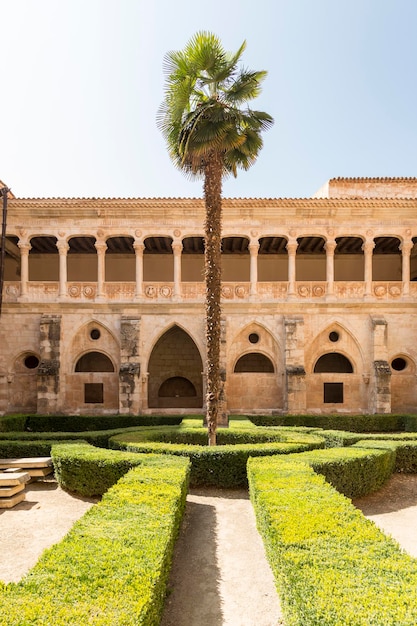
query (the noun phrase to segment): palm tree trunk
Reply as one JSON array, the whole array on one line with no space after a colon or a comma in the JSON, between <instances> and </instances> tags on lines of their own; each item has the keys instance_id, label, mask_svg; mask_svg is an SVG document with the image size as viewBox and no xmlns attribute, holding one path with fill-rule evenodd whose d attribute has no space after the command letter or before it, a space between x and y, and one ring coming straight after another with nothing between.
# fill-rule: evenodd
<instances>
[{"instance_id":1,"label":"palm tree trunk","mask_svg":"<svg viewBox=\"0 0 417 626\"><path fill-rule=\"evenodd\" d=\"M206 417L208 433L208 445L215 445L218 416L219 395L221 386L220 373L220 338L221 316L221 233L222 211L222 156L218 153L211 153L205 167L205 175L204 188L206 215L205 228L205 267L206 309L207 381L206 406Z\"/></svg>"}]
</instances>

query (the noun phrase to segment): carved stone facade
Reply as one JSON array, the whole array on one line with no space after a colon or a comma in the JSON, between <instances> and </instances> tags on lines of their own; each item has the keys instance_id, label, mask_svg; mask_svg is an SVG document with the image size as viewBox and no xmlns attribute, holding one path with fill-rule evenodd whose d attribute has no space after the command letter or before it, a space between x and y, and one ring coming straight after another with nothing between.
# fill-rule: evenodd
<instances>
[{"instance_id":1,"label":"carved stone facade","mask_svg":"<svg viewBox=\"0 0 417 626\"><path fill-rule=\"evenodd\" d=\"M305 199L225 199L223 204L222 307L221 362L223 385L220 413L224 422L228 413L417 412L417 179L331 179L314 197ZM3 308L0 323L0 413L26 412L79 414L188 412L203 413L206 383L204 312L204 201L196 199L9 199Z\"/></svg>"}]
</instances>

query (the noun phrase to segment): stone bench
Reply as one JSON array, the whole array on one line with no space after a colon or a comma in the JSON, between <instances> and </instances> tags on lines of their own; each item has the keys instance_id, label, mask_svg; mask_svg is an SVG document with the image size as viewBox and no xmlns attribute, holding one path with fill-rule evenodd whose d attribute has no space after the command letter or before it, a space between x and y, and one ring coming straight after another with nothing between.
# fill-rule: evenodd
<instances>
[{"instance_id":1,"label":"stone bench","mask_svg":"<svg viewBox=\"0 0 417 626\"><path fill-rule=\"evenodd\" d=\"M30 481L31 477L28 472L20 471L21 472L15 471L11 473L7 472L0 472L0 508L11 508L25 499L25 484Z\"/></svg>"},{"instance_id":2,"label":"stone bench","mask_svg":"<svg viewBox=\"0 0 417 626\"><path fill-rule=\"evenodd\" d=\"M53 473L53 466L51 457L29 457L27 458L22 458L0 459L0 471L14 472L20 470L26 472L30 475L30 479L45 477Z\"/></svg>"}]
</instances>

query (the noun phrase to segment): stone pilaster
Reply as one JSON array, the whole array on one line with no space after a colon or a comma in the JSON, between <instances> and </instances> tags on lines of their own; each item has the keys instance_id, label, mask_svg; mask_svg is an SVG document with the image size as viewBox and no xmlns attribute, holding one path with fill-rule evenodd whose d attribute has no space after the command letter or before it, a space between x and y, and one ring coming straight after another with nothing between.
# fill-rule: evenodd
<instances>
[{"instance_id":1,"label":"stone pilaster","mask_svg":"<svg viewBox=\"0 0 417 626\"><path fill-rule=\"evenodd\" d=\"M371 316L373 335L372 333L373 344L373 371L370 380L370 413L376 413L378 414L391 412L391 370L388 362L387 349L387 321L382 317Z\"/></svg>"},{"instance_id":2,"label":"stone pilaster","mask_svg":"<svg viewBox=\"0 0 417 626\"><path fill-rule=\"evenodd\" d=\"M284 319L285 329L285 357L286 379L286 399L284 406L288 413L298 413L306 411L306 375L304 363L304 322L302 317L294 317Z\"/></svg>"},{"instance_id":3,"label":"stone pilaster","mask_svg":"<svg viewBox=\"0 0 417 626\"><path fill-rule=\"evenodd\" d=\"M60 411L59 395L60 389L60 355L61 333L61 315L42 315L40 323L40 363L38 369L37 392L38 399L37 408L38 414L50 414Z\"/></svg>"},{"instance_id":4,"label":"stone pilaster","mask_svg":"<svg viewBox=\"0 0 417 626\"><path fill-rule=\"evenodd\" d=\"M119 376L119 413L124 414L138 414L141 410L141 391L140 368L140 352L139 348L140 328L140 318L134 317L121 317L120 342L120 348L121 352Z\"/></svg>"}]
</instances>

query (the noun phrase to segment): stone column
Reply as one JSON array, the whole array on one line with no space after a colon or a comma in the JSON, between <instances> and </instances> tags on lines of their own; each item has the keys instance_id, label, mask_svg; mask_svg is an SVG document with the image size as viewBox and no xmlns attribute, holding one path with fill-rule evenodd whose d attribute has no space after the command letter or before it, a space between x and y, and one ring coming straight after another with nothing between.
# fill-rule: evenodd
<instances>
[{"instance_id":1,"label":"stone column","mask_svg":"<svg viewBox=\"0 0 417 626\"><path fill-rule=\"evenodd\" d=\"M60 350L61 328L61 316L57 315L43 315L40 322L40 363L38 367L37 394L38 397L37 408L37 414L50 414L61 410L60 393Z\"/></svg>"},{"instance_id":2,"label":"stone column","mask_svg":"<svg viewBox=\"0 0 417 626\"><path fill-rule=\"evenodd\" d=\"M107 244L104 242L95 242L95 247L97 251L97 300L104 300L105 295L104 293L105 271L105 253L107 249Z\"/></svg>"},{"instance_id":3,"label":"stone column","mask_svg":"<svg viewBox=\"0 0 417 626\"><path fill-rule=\"evenodd\" d=\"M19 241L17 245L20 249L21 259L21 291L20 298L23 300L27 299L27 292L29 276L29 252L31 249L31 245L27 242Z\"/></svg>"},{"instance_id":4,"label":"stone column","mask_svg":"<svg viewBox=\"0 0 417 626\"><path fill-rule=\"evenodd\" d=\"M121 320L120 339L120 359L119 382L119 414L137 415L141 410L141 387L139 343L140 335L140 317L128 317L122 316Z\"/></svg>"},{"instance_id":5,"label":"stone column","mask_svg":"<svg viewBox=\"0 0 417 626\"><path fill-rule=\"evenodd\" d=\"M143 411L149 408L148 405L148 399L149 377L149 372L147 372L141 377L142 389L142 397L141 410Z\"/></svg>"},{"instance_id":6,"label":"stone column","mask_svg":"<svg viewBox=\"0 0 417 626\"><path fill-rule=\"evenodd\" d=\"M135 241L134 245L133 245L135 252L135 300L141 299L143 295L143 255L145 247L143 242Z\"/></svg>"},{"instance_id":7,"label":"stone column","mask_svg":"<svg viewBox=\"0 0 417 626\"><path fill-rule=\"evenodd\" d=\"M69 244L65 241L58 241L56 245L58 249L59 255L59 299L64 299L67 294L67 255L69 248Z\"/></svg>"},{"instance_id":8,"label":"stone column","mask_svg":"<svg viewBox=\"0 0 417 626\"><path fill-rule=\"evenodd\" d=\"M334 292L334 256L335 250L337 245L335 240L328 240L325 244L324 248L326 252L326 271L327 291L327 295L332 296Z\"/></svg>"},{"instance_id":9,"label":"stone column","mask_svg":"<svg viewBox=\"0 0 417 626\"><path fill-rule=\"evenodd\" d=\"M296 295L295 289L296 275L296 251L298 247L298 243L295 239L287 242L286 248L288 252L288 296L292 298Z\"/></svg>"},{"instance_id":10,"label":"stone column","mask_svg":"<svg viewBox=\"0 0 417 626\"><path fill-rule=\"evenodd\" d=\"M306 375L304 363L304 322L302 317L293 317L284 319L285 329L285 358L286 380L286 399L284 403L284 408L290 413L302 413L306 411Z\"/></svg>"},{"instance_id":11,"label":"stone column","mask_svg":"<svg viewBox=\"0 0 417 626\"><path fill-rule=\"evenodd\" d=\"M372 265L373 251L375 244L373 240L369 241L369 240L364 242L362 246L362 250L364 251L364 270L365 292L365 297L370 298L372 295Z\"/></svg>"},{"instance_id":12,"label":"stone column","mask_svg":"<svg viewBox=\"0 0 417 626\"><path fill-rule=\"evenodd\" d=\"M174 259L174 298L178 300L181 295L181 255L183 247L182 242L172 242L171 246L173 251Z\"/></svg>"},{"instance_id":13,"label":"stone column","mask_svg":"<svg viewBox=\"0 0 417 626\"><path fill-rule=\"evenodd\" d=\"M250 258L250 296L256 296L257 292L258 272L258 256L259 244L257 241L249 244Z\"/></svg>"},{"instance_id":14,"label":"stone column","mask_svg":"<svg viewBox=\"0 0 417 626\"><path fill-rule=\"evenodd\" d=\"M413 247L413 242L410 240L406 241L403 241L400 247L402 254L402 281L403 295L408 297L410 286L410 257L411 251Z\"/></svg>"}]
</instances>

